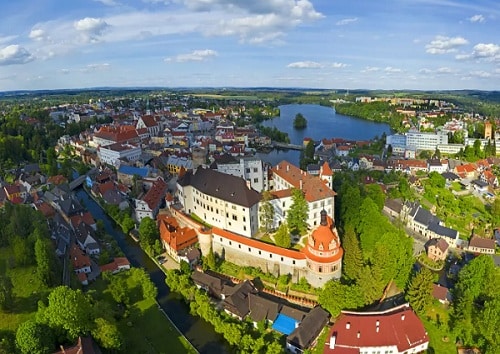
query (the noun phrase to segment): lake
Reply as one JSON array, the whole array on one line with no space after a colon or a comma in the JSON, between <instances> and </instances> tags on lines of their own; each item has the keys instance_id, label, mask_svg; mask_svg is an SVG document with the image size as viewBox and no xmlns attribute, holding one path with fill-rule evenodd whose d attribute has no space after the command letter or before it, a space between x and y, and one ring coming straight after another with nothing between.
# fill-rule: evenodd
<instances>
[{"instance_id":1,"label":"lake","mask_svg":"<svg viewBox=\"0 0 500 354\"><path fill-rule=\"evenodd\" d=\"M310 104L292 104L279 106L280 110L280 116L264 122L261 125L268 127L275 127L281 131L288 133L292 144L302 144L304 138L309 137L316 141L326 138L341 138L353 140L368 140L373 139L376 135L380 137L383 133L390 134L391 130L388 124L369 121L336 113L332 107ZM299 164L300 151L292 150L274 150L267 154L258 152L257 156L266 162L270 163L274 166L284 159L298 166ZM301 113L307 119L307 127L301 130L293 128L293 121L297 113Z\"/></svg>"}]
</instances>

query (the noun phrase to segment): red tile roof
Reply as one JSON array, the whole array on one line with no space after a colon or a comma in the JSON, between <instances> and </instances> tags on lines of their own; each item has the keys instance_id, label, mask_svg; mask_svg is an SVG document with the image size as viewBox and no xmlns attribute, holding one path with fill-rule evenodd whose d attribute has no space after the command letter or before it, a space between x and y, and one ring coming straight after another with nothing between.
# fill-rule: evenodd
<instances>
[{"instance_id":1,"label":"red tile roof","mask_svg":"<svg viewBox=\"0 0 500 354\"><path fill-rule=\"evenodd\" d=\"M72 261L74 271L91 265L91 262L89 256L85 255L81 249L76 245L73 245L70 250L70 257Z\"/></svg>"},{"instance_id":2,"label":"red tile roof","mask_svg":"<svg viewBox=\"0 0 500 354\"><path fill-rule=\"evenodd\" d=\"M329 354L350 353L344 349L360 348L379 347L396 345L399 352L405 352L429 341L427 333L421 321L407 304L389 310L384 312L351 312L343 311L339 318L331 329L327 341L329 342L331 337L335 335L335 346L333 350L327 345L322 353Z\"/></svg>"},{"instance_id":3,"label":"red tile roof","mask_svg":"<svg viewBox=\"0 0 500 354\"><path fill-rule=\"evenodd\" d=\"M170 248L178 252L193 245L198 241L198 237L195 229L184 227L180 227L176 219L172 217L164 215L158 217L160 225L160 236L163 241L170 246Z\"/></svg>"},{"instance_id":4,"label":"red tile roof","mask_svg":"<svg viewBox=\"0 0 500 354\"><path fill-rule=\"evenodd\" d=\"M319 177L311 175L286 161L282 161L277 166L272 169L273 173L281 177L295 188L300 189L304 192L305 198L308 202L311 202L335 196L336 194L332 189L328 188L325 184ZM302 189L301 186L301 180L302 182Z\"/></svg>"},{"instance_id":5,"label":"red tile roof","mask_svg":"<svg viewBox=\"0 0 500 354\"><path fill-rule=\"evenodd\" d=\"M334 174L329 165L326 161L325 161L322 166L322 175L325 176L333 176L333 174Z\"/></svg>"},{"instance_id":6,"label":"red tile roof","mask_svg":"<svg viewBox=\"0 0 500 354\"><path fill-rule=\"evenodd\" d=\"M155 210L161 203L166 194L168 187L167 183L163 179L159 178L159 179L155 181L149 191L145 195L143 199L148 205L151 210Z\"/></svg>"},{"instance_id":7,"label":"red tile roof","mask_svg":"<svg viewBox=\"0 0 500 354\"><path fill-rule=\"evenodd\" d=\"M211 229L214 237L221 236L232 241L241 243L241 244L258 249L275 254L299 260L306 258L302 252L296 250L283 248L254 239L243 236L237 235L228 231L224 230L215 227Z\"/></svg>"}]
</instances>

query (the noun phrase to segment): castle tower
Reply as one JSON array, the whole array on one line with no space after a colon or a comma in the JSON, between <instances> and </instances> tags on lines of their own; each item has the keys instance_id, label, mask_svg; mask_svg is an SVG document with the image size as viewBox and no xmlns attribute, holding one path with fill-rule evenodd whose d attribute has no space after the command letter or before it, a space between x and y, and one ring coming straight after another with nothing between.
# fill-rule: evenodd
<instances>
[{"instance_id":1,"label":"castle tower","mask_svg":"<svg viewBox=\"0 0 500 354\"><path fill-rule=\"evenodd\" d=\"M484 138L486 139L490 139L490 141L493 137L492 132L492 126L491 122L485 122L484 127Z\"/></svg>"},{"instance_id":2,"label":"castle tower","mask_svg":"<svg viewBox=\"0 0 500 354\"><path fill-rule=\"evenodd\" d=\"M307 259L308 274L307 279L312 286L321 286L327 281L331 279L340 279L341 273L343 250L341 246L339 237L332 218L328 216L326 211L322 209L321 216L320 225L309 235L307 244L302 250Z\"/></svg>"}]
</instances>

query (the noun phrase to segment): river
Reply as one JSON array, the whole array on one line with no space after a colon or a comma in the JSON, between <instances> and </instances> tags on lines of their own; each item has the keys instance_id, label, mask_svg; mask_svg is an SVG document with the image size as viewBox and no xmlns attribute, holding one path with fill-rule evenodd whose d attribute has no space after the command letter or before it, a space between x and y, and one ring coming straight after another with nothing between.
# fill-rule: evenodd
<instances>
[{"instance_id":1,"label":"river","mask_svg":"<svg viewBox=\"0 0 500 354\"><path fill-rule=\"evenodd\" d=\"M281 131L288 133L292 144L302 144L304 138L309 137L316 141L326 138L342 138L354 140L368 140L373 139L376 135L380 137L383 133L390 134L391 130L388 124L375 122L336 113L333 108L314 104L292 104L279 106L281 116L262 122L262 126L275 127ZM257 156L266 162L270 163L274 166L284 159L299 166L300 151L294 150L274 150L267 154L258 152ZM293 127L293 121L297 113L301 113L307 120L307 128L298 130Z\"/></svg>"},{"instance_id":2,"label":"river","mask_svg":"<svg viewBox=\"0 0 500 354\"><path fill-rule=\"evenodd\" d=\"M106 232L112 236L117 242L119 246L134 267L142 267L148 272L152 280L158 289L158 294L157 301L173 322L186 337L198 350L201 354L216 354L229 352L228 346L220 335L215 332L213 326L200 318L190 315L188 306L176 296L171 293L165 282L166 276L158 267L130 237L123 234L115 225L114 221L107 216L99 205L87 194L83 188L79 188L75 193L78 200L82 201L85 206L90 212L96 220L103 220Z\"/></svg>"}]
</instances>

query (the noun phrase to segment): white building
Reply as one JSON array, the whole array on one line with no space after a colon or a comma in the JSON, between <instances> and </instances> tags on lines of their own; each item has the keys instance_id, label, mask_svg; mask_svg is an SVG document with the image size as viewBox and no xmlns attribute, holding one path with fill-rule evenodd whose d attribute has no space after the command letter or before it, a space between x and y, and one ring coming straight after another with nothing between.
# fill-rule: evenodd
<instances>
[{"instance_id":1,"label":"white building","mask_svg":"<svg viewBox=\"0 0 500 354\"><path fill-rule=\"evenodd\" d=\"M261 192L268 189L268 171L266 167L260 159L252 157L242 157L238 159L234 158L228 161L220 162L216 161L216 170L222 173L228 174L242 178L248 182L252 188L259 192Z\"/></svg>"},{"instance_id":2,"label":"white building","mask_svg":"<svg viewBox=\"0 0 500 354\"><path fill-rule=\"evenodd\" d=\"M242 178L199 167L195 170L186 172L183 176L178 178L176 194L186 213L196 215L210 225L248 237L252 236L258 232L259 223L258 216L259 204L261 197L259 193L253 189Z\"/></svg>"},{"instance_id":3,"label":"white building","mask_svg":"<svg viewBox=\"0 0 500 354\"><path fill-rule=\"evenodd\" d=\"M271 188L275 199L271 202L275 208L275 221L278 223L273 226L278 227L280 223L286 219L287 212L292 204L292 189L298 189L302 191L308 204L308 215L307 222L310 228L318 225L320 214L323 209L326 211L328 216L334 218L334 198L336 194L331 188L331 181L333 173L326 163L320 168L320 176L313 176L286 161L282 161L277 166L272 169L272 183Z\"/></svg>"},{"instance_id":4,"label":"white building","mask_svg":"<svg viewBox=\"0 0 500 354\"><path fill-rule=\"evenodd\" d=\"M434 133L429 133L421 132L411 131L406 134L406 145L415 147L418 150L435 150L438 145L444 144L448 144L448 135L442 132Z\"/></svg>"},{"instance_id":5,"label":"white building","mask_svg":"<svg viewBox=\"0 0 500 354\"><path fill-rule=\"evenodd\" d=\"M129 161L134 161L138 160L141 155L142 151L140 147L130 144L125 144L118 143L110 145L99 147L97 153L99 158L101 162L117 167L120 165L119 160L121 159L125 159Z\"/></svg>"}]
</instances>

